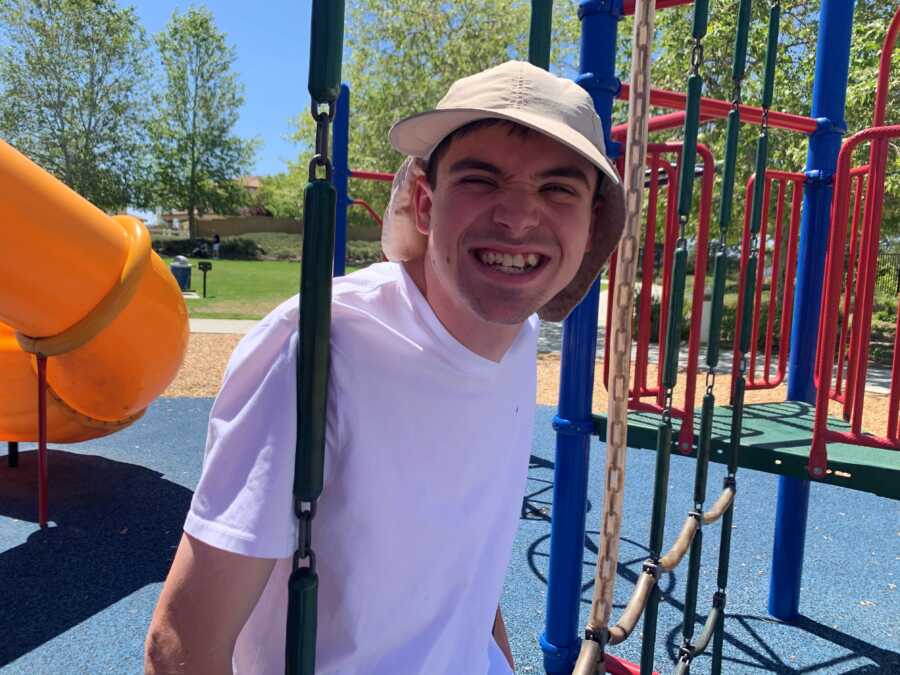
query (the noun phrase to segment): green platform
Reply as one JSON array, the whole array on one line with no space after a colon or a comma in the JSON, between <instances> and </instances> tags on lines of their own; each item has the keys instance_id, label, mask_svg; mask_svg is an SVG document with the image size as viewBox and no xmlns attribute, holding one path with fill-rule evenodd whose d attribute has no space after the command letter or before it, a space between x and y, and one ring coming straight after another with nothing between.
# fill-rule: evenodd
<instances>
[{"instance_id":1,"label":"green platform","mask_svg":"<svg viewBox=\"0 0 900 675\"><path fill-rule=\"evenodd\" d=\"M771 473L810 479L807 467L814 417L814 405L789 401L780 403L750 404L744 406L743 430L739 460L740 467ZM894 499L900 499L900 451L830 442L828 446L828 472L821 482L867 492ZM628 411L628 446L655 450L660 414ZM730 434L732 411L730 406L715 407L712 437L712 461L725 463ZM606 416L594 415L595 431L602 441L606 435ZM831 418L828 426L837 431L849 431L849 425L841 420ZM695 437L700 428L700 412L695 415ZM676 438L680 423L676 418L673 422ZM696 446L689 455L696 456Z\"/></svg>"}]
</instances>

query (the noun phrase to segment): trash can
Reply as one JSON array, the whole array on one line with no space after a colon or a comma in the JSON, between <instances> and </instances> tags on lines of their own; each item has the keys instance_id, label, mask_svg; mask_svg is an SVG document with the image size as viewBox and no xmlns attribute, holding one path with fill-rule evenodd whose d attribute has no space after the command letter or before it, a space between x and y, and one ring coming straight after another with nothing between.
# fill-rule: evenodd
<instances>
[{"instance_id":1,"label":"trash can","mask_svg":"<svg viewBox=\"0 0 900 675\"><path fill-rule=\"evenodd\" d=\"M190 290L191 282L191 264L185 256L178 255L174 259L170 266L170 270L178 283L181 290L186 291Z\"/></svg>"}]
</instances>

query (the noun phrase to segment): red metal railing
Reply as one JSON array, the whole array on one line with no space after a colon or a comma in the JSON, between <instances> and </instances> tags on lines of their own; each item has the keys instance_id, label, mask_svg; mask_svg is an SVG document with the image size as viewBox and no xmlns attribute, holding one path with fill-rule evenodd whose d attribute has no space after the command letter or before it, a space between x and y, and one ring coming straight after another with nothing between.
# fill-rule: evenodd
<instances>
[{"instance_id":1,"label":"red metal railing","mask_svg":"<svg viewBox=\"0 0 900 675\"><path fill-rule=\"evenodd\" d=\"M850 137L844 144L839 155L835 181L831 231L827 255L821 314L817 364L817 391L813 443L810 456L809 471L815 477L823 476L827 468L827 442L841 442L885 448L900 449L897 429L900 406L900 359L896 356L900 346L900 334L895 334L894 354L887 426L884 438L862 432L862 418L864 407L864 388L868 366L869 328L871 323L888 140L900 136L900 125L868 128ZM854 288L855 310L852 323L860 329L850 331L849 363L847 369L845 411L849 406L850 432L839 432L828 429L828 403L837 348L838 313L844 276L846 237L850 205L850 190L854 177L851 170L853 152L863 143L871 143L865 204L857 258L860 262Z\"/></svg>"},{"instance_id":2,"label":"red metal railing","mask_svg":"<svg viewBox=\"0 0 900 675\"><path fill-rule=\"evenodd\" d=\"M778 387L785 379L790 340L799 229L805 176L801 173L767 170L765 174L760 228L755 241L759 252L753 301L752 326L746 374L746 389L761 389ZM746 187L737 308L733 346L732 382L736 382L739 372L740 319L746 301L746 273L751 245L751 212L756 176L751 174ZM769 212L773 186L777 188L775 207L775 222L771 232L772 240L770 274L765 273L769 252L768 242L770 234ZM767 308L761 373L757 368L761 324L760 319L764 301ZM777 359L774 372L772 366L775 349L775 322L779 309L781 313ZM784 224L789 184L791 188L790 221ZM769 289L764 300L764 282L768 282Z\"/></svg>"},{"instance_id":3,"label":"red metal railing","mask_svg":"<svg viewBox=\"0 0 900 675\"><path fill-rule=\"evenodd\" d=\"M768 123L769 127L781 128L810 134L817 129L817 121L805 116L775 111L769 111L768 116ZM683 93L664 90L655 88L651 90L650 99L650 105L678 110L685 110L686 106L687 95ZM727 101L703 97L700 106L701 115L707 115L711 118L720 119L726 119L732 108L732 103ZM762 123L763 113L762 109L754 106L739 105L741 122L760 125ZM622 83L618 98L624 100L628 99L630 84Z\"/></svg>"},{"instance_id":4,"label":"red metal railing","mask_svg":"<svg viewBox=\"0 0 900 675\"><path fill-rule=\"evenodd\" d=\"M675 247L679 232L677 209L678 180L679 170L663 156L674 154L680 161L682 149L681 143L648 144L647 164L651 168L641 267L641 290L637 301L638 319L634 375L629 391L629 409L660 413L664 405L664 392L661 386L664 354L666 350L666 327ZM676 448L683 453L689 453L693 445L694 401L700 349L700 330L707 262L715 164L712 154L706 146L698 143L697 150L703 166L700 194L700 212L696 230L694 272L686 366L684 375L685 389L683 400L672 407L672 415L682 421ZM653 282L655 278L656 226L659 198L659 171L666 177L666 200L665 235L662 265L662 292L658 330L658 348L657 379L654 387L647 383L650 348L651 312ZM614 255L610 264L605 341L604 382L608 387L608 354L612 321L611 314L617 262ZM652 403L644 400L652 396Z\"/></svg>"},{"instance_id":5,"label":"red metal railing","mask_svg":"<svg viewBox=\"0 0 900 675\"><path fill-rule=\"evenodd\" d=\"M392 182L394 178L394 174L390 173L350 170L350 177L364 180L368 180L382 182ZM362 199L355 198L350 201L350 206L362 206L370 215L380 228L383 227L382 217L377 213L369 203Z\"/></svg>"},{"instance_id":6,"label":"red metal railing","mask_svg":"<svg viewBox=\"0 0 900 675\"><path fill-rule=\"evenodd\" d=\"M849 409L852 404L852 397L848 397L843 381L849 354L850 338L852 334L855 307L854 282L860 260L859 253L859 239L864 194L869 165L852 168L850 174L851 181L855 183L855 188L850 184L854 194L852 212L851 235L849 245L849 252L843 300L838 316L840 331L837 346L836 372L833 383L829 383L829 398L844 404L844 417L849 420ZM815 386L819 386L817 373L822 352L817 352L814 378ZM831 224L832 228L841 226L836 221ZM822 316L820 315L819 331L822 331Z\"/></svg>"}]
</instances>

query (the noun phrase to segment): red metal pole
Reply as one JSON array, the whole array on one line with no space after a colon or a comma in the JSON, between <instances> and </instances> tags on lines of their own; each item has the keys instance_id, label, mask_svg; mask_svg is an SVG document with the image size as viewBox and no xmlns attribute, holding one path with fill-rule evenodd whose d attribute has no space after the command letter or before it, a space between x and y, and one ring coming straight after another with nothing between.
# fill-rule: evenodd
<instances>
[{"instance_id":1,"label":"red metal pole","mask_svg":"<svg viewBox=\"0 0 900 675\"><path fill-rule=\"evenodd\" d=\"M843 403L843 414L845 419L849 419L852 398L842 392L844 363L847 356L848 344L850 333L854 277L859 261L857 253L857 247L859 236L859 229L865 179L863 175L855 175L856 187L854 193L849 260L843 306L843 317L838 345L837 370L832 397L836 400ZM834 223L832 227L846 227L846 223ZM854 179L851 174L851 184Z\"/></svg>"},{"instance_id":2,"label":"red metal pole","mask_svg":"<svg viewBox=\"0 0 900 675\"><path fill-rule=\"evenodd\" d=\"M366 201L361 199L354 199L349 203L352 205L356 205L363 206L368 212L374 220L378 223L379 227L383 227L382 219Z\"/></svg>"},{"instance_id":3,"label":"red metal pole","mask_svg":"<svg viewBox=\"0 0 900 675\"><path fill-rule=\"evenodd\" d=\"M870 331L873 309L878 247L883 204L885 169L887 158L887 141L883 136L872 140L870 148L870 168L868 180L868 191L863 228L863 243L860 249L862 255L860 259L865 263L859 276L861 293L856 296L860 330L855 331L856 345L856 378L852 404L851 425L852 433L860 434L864 405L864 391L868 365Z\"/></svg>"},{"instance_id":4,"label":"red metal pole","mask_svg":"<svg viewBox=\"0 0 900 675\"><path fill-rule=\"evenodd\" d=\"M892 362L892 373L888 407L887 437L896 443L898 440L898 414L900 414L900 301L898 301L898 306L896 323L895 328L895 338Z\"/></svg>"},{"instance_id":5,"label":"red metal pole","mask_svg":"<svg viewBox=\"0 0 900 675\"><path fill-rule=\"evenodd\" d=\"M47 403L46 399L47 379L47 357L38 353L37 357L38 383L38 436L39 440L38 451L38 519L40 528L46 528L48 523L48 483L47 460Z\"/></svg>"},{"instance_id":6,"label":"red metal pole","mask_svg":"<svg viewBox=\"0 0 900 675\"><path fill-rule=\"evenodd\" d=\"M873 127L884 126L891 68L893 51L900 31L900 8L898 8L891 20L888 31L883 42L879 64L879 75L876 90L876 97L873 118Z\"/></svg>"},{"instance_id":7,"label":"red metal pole","mask_svg":"<svg viewBox=\"0 0 900 675\"><path fill-rule=\"evenodd\" d=\"M762 290L767 250L767 236L769 216L769 208L771 181L768 176L764 175L763 202L761 215L760 230L757 235L759 252L756 273L755 293L753 299L753 319L751 328L750 353L748 373L748 388L758 388L758 383L756 379L756 364L759 334L759 329L762 299Z\"/></svg>"},{"instance_id":8,"label":"red metal pole","mask_svg":"<svg viewBox=\"0 0 900 675\"><path fill-rule=\"evenodd\" d=\"M639 400L647 389L647 368L649 357L649 351L651 320L651 305L654 274L657 207L659 188L658 174L659 170L659 155L648 151L647 162L651 169L647 206L646 231L644 240L641 275L641 290L639 298L637 345L634 382L631 394L633 400Z\"/></svg>"},{"instance_id":9,"label":"red metal pole","mask_svg":"<svg viewBox=\"0 0 900 675\"><path fill-rule=\"evenodd\" d=\"M772 272L770 277L769 300L767 316L764 358L764 367L763 380L768 387L774 386L771 374L771 364L774 338L775 316L778 304L778 294L780 274L779 269L781 262L781 251L784 245L784 209L786 197L786 179L778 179L778 190L776 200L776 211L774 233L774 243L771 266Z\"/></svg>"},{"instance_id":10,"label":"red metal pole","mask_svg":"<svg viewBox=\"0 0 900 675\"><path fill-rule=\"evenodd\" d=\"M797 262L797 253L803 196L804 174L793 174L794 185L792 193L792 207L785 273L784 298L782 307L781 340L779 351L779 372L778 385L785 379L786 369L790 346L794 292L794 284Z\"/></svg>"},{"instance_id":11,"label":"red metal pole","mask_svg":"<svg viewBox=\"0 0 900 675\"><path fill-rule=\"evenodd\" d=\"M817 130L817 124L814 119L800 115L775 111L770 111L768 115L768 126L775 128L780 128L810 134ZM669 91L655 88L651 90L650 102L653 106L685 111L687 96L683 93ZM732 102L703 97L700 104L700 113L714 119L726 119L732 108ZM763 110L753 106L739 105L741 122L752 124L761 125L763 117ZM628 100L630 85L626 83L622 83L618 98Z\"/></svg>"},{"instance_id":12,"label":"red metal pole","mask_svg":"<svg viewBox=\"0 0 900 675\"><path fill-rule=\"evenodd\" d=\"M349 175L353 178L384 182L392 182L395 174L388 173L364 171L351 170Z\"/></svg>"}]
</instances>

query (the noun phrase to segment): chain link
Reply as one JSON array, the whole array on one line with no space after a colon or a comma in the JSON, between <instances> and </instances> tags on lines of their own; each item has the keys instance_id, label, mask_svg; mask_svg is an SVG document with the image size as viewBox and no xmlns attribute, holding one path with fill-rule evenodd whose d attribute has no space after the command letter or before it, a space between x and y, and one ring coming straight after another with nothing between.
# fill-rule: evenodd
<instances>
[{"instance_id":1,"label":"chain link","mask_svg":"<svg viewBox=\"0 0 900 675\"><path fill-rule=\"evenodd\" d=\"M701 38L696 38L691 52L691 75L699 75L700 67L702 65L704 56L704 47Z\"/></svg>"},{"instance_id":2,"label":"chain link","mask_svg":"<svg viewBox=\"0 0 900 675\"><path fill-rule=\"evenodd\" d=\"M315 501L311 502L304 502L300 500L295 500L294 510L298 521L298 546L294 555L294 567L297 568L302 561L308 560L308 566L314 570L315 566L315 554L312 547L312 521L316 514L317 503Z\"/></svg>"},{"instance_id":3,"label":"chain link","mask_svg":"<svg viewBox=\"0 0 900 675\"><path fill-rule=\"evenodd\" d=\"M625 156L626 218L625 230L617 250L617 282L614 290L610 353L610 380L605 485L595 588L588 630L592 636L606 636L608 623L611 615L618 554L626 462L628 391L629 387L634 284L640 247L640 232L650 104L649 97L649 77L654 29L654 9L651 2L638 3L635 17L629 123Z\"/></svg>"},{"instance_id":4,"label":"chain link","mask_svg":"<svg viewBox=\"0 0 900 675\"><path fill-rule=\"evenodd\" d=\"M324 180L330 181L332 177L333 166L329 154L329 147L330 125L334 118L335 112L335 101L327 101L327 110L321 110L319 102L313 100L310 112L316 124L314 154L309 164L309 181L321 180L317 175L317 167L324 167L325 173Z\"/></svg>"}]
</instances>

